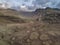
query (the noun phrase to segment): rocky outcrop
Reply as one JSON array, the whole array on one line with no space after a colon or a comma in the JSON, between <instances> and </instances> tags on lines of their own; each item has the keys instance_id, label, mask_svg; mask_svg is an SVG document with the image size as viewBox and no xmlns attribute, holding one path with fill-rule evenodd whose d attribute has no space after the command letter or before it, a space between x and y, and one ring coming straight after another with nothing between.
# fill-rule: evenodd
<instances>
[{"instance_id":1,"label":"rocky outcrop","mask_svg":"<svg viewBox=\"0 0 60 45\"><path fill-rule=\"evenodd\" d=\"M59 10L55 8L56 9L51 8L47 8L45 9L37 9L35 12L37 19L38 20L40 20L47 23L60 23L60 8Z\"/></svg>"}]
</instances>

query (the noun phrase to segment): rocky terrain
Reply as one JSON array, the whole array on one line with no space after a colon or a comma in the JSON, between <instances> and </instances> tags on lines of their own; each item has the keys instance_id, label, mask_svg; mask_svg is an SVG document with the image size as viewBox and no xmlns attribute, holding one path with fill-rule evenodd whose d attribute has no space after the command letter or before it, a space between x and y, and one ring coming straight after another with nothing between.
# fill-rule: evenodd
<instances>
[{"instance_id":1,"label":"rocky terrain","mask_svg":"<svg viewBox=\"0 0 60 45\"><path fill-rule=\"evenodd\" d=\"M60 10L48 8L45 9L38 9L34 12L31 13L31 12L27 15L31 14L30 13L34 16L30 17L32 16L27 16L27 17L23 15L22 17L21 14L18 12L14 10L9 10L11 9L7 10L0 10L0 45L60 45ZM26 13L28 13L27 11Z\"/></svg>"}]
</instances>

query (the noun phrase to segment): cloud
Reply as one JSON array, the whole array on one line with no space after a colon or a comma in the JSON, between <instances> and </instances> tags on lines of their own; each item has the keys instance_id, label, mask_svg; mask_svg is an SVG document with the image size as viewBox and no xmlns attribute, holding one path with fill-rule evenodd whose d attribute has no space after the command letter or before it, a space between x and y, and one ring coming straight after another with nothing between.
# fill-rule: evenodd
<instances>
[{"instance_id":1,"label":"cloud","mask_svg":"<svg viewBox=\"0 0 60 45\"><path fill-rule=\"evenodd\" d=\"M24 2L28 2L30 0L24 0Z\"/></svg>"},{"instance_id":2,"label":"cloud","mask_svg":"<svg viewBox=\"0 0 60 45\"><path fill-rule=\"evenodd\" d=\"M38 8L48 7L56 8L60 8L60 0L36 0L32 3ZM39 7L39 6L40 6L41 7Z\"/></svg>"},{"instance_id":3,"label":"cloud","mask_svg":"<svg viewBox=\"0 0 60 45\"><path fill-rule=\"evenodd\" d=\"M35 11L35 8L34 7L30 7L25 5L21 5L20 7L20 11L27 11L32 12L30 11Z\"/></svg>"},{"instance_id":4,"label":"cloud","mask_svg":"<svg viewBox=\"0 0 60 45\"><path fill-rule=\"evenodd\" d=\"M23 5L21 5L20 8L20 10L24 11L28 10L27 6Z\"/></svg>"},{"instance_id":5,"label":"cloud","mask_svg":"<svg viewBox=\"0 0 60 45\"><path fill-rule=\"evenodd\" d=\"M52 7L52 8L60 8L60 0L0 0L0 3L6 3L9 4L10 6L13 7L14 9L20 9L23 10L23 7L24 7L24 10L33 10L38 8L46 8L46 7ZM23 4L25 5L23 6ZM25 7L24 7L25 6Z\"/></svg>"}]
</instances>

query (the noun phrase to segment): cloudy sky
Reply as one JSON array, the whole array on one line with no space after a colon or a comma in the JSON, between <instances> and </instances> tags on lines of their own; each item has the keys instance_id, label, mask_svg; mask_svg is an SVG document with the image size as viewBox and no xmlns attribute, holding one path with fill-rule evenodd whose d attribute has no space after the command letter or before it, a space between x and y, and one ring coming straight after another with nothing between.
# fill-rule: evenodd
<instances>
[{"instance_id":1,"label":"cloudy sky","mask_svg":"<svg viewBox=\"0 0 60 45\"><path fill-rule=\"evenodd\" d=\"M23 10L33 10L39 8L51 7L54 8L60 8L60 0L0 0L0 3L7 3L12 7L18 8L16 7L18 7Z\"/></svg>"}]
</instances>

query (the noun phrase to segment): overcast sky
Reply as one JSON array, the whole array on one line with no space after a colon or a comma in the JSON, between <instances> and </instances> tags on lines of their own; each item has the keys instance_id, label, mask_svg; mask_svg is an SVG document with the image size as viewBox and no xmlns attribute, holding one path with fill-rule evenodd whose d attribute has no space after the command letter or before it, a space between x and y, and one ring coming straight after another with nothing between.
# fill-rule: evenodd
<instances>
[{"instance_id":1,"label":"overcast sky","mask_svg":"<svg viewBox=\"0 0 60 45\"><path fill-rule=\"evenodd\" d=\"M21 8L25 8L27 11L27 6L29 10L30 9L42 8L49 7L56 8L60 8L60 0L0 0L0 3L9 3L10 6L16 6L14 7L20 6Z\"/></svg>"}]
</instances>

